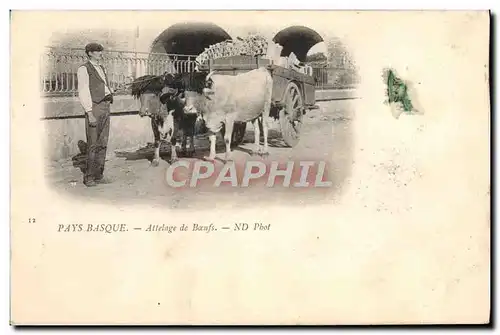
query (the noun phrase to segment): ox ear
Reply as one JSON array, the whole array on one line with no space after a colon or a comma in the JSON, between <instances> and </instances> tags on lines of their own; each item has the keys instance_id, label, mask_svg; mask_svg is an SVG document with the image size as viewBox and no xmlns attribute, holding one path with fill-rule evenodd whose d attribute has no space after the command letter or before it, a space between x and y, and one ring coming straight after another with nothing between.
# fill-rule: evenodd
<instances>
[{"instance_id":1,"label":"ox ear","mask_svg":"<svg viewBox=\"0 0 500 335\"><path fill-rule=\"evenodd\" d=\"M215 70L214 70L210 72L207 76L205 80L205 81L208 85L208 83L213 83L213 80L211 78L215 72Z\"/></svg>"}]
</instances>

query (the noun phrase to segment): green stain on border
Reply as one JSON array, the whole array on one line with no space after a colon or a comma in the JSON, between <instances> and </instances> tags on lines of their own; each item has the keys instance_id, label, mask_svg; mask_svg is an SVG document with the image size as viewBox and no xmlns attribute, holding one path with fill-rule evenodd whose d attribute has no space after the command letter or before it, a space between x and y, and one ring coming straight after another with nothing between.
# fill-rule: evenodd
<instances>
[{"instance_id":1,"label":"green stain on border","mask_svg":"<svg viewBox=\"0 0 500 335\"><path fill-rule=\"evenodd\" d=\"M408 92L408 87L404 81L397 77L392 69L386 69L384 75L387 87L387 95L389 104L394 103L401 107L402 107L403 111L411 114L414 109L410 98Z\"/></svg>"}]
</instances>

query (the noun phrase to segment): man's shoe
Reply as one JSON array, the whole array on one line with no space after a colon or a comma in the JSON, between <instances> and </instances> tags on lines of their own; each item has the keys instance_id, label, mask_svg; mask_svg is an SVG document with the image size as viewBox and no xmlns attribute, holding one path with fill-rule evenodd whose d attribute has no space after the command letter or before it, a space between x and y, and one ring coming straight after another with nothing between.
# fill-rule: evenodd
<instances>
[{"instance_id":1,"label":"man's shoe","mask_svg":"<svg viewBox=\"0 0 500 335\"><path fill-rule=\"evenodd\" d=\"M97 185L97 183L93 180L88 180L90 181L86 181L85 180L84 185L88 187L93 187Z\"/></svg>"},{"instance_id":2,"label":"man's shoe","mask_svg":"<svg viewBox=\"0 0 500 335\"><path fill-rule=\"evenodd\" d=\"M106 178L100 178L102 179L97 179L94 181L98 184L111 184L112 182L112 181Z\"/></svg>"}]
</instances>

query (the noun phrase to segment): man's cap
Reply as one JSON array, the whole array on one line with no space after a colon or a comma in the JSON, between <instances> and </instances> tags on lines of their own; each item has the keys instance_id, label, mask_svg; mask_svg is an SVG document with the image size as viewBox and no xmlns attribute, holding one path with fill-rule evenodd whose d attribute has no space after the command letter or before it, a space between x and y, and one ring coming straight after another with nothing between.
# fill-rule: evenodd
<instances>
[{"instance_id":1,"label":"man's cap","mask_svg":"<svg viewBox=\"0 0 500 335\"><path fill-rule=\"evenodd\" d=\"M102 45L98 43L90 43L85 46L85 51L86 53L91 52L99 51L103 51L103 49L104 49Z\"/></svg>"}]
</instances>

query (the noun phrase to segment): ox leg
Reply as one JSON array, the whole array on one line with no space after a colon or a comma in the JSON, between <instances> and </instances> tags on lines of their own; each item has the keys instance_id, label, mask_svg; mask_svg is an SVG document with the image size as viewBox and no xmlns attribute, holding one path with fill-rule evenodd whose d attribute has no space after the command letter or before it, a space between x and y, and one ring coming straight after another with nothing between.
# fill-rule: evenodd
<instances>
[{"instance_id":1,"label":"ox leg","mask_svg":"<svg viewBox=\"0 0 500 335\"><path fill-rule=\"evenodd\" d=\"M177 161L178 159L177 151L176 149L176 145L171 142L171 163L173 163Z\"/></svg>"},{"instance_id":2,"label":"ox leg","mask_svg":"<svg viewBox=\"0 0 500 335\"><path fill-rule=\"evenodd\" d=\"M268 128L267 117L266 119L263 115L262 117L262 122L261 120L263 130L264 144L263 150L262 150L258 153L262 156L266 156L269 155L268 146Z\"/></svg>"},{"instance_id":3,"label":"ox leg","mask_svg":"<svg viewBox=\"0 0 500 335\"><path fill-rule=\"evenodd\" d=\"M177 161L178 160L177 149L177 134L179 127L179 122L178 122L174 120L174 126L172 132L172 134L170 140L171 154L171 158L170 162L173 163Z\"/></svg>"},{"instance_id":4,"label":"ox leg","mask_svg":"<svg viewBox=\"0 0 500 335\"><path fill-rule=\"evenodd\" d=\"M189 151L189 155L191 158L194 154L196 150L195 151L194 140L194 136L192 135L189 136L190 142ZM194 132L194 129L193 130Z\"/></svg>"},{"instance_id":5,"label":"ox leg","mask_svg":"<svg viewBox=\"0 0 500 335\"><path fill-rule=\"evenodd\" d=\"M151 164L151 165L155 167L159 165L160 159L159 155L161 143L161 141L155 141L155 145L154 158Z\"/></svg>"},{"instance_id":6,"label":"ox leg","mask_svg":"<svg viewBox=\"0 0 500 335\"><path fill-rule=\"evenodd\" d=\"M182 155L186 155L187 151L187 135L185 129L182 129L182 134L181 153Z\"/></svg>"},{"instance_id":7,"label":"ox leg","mask_svg":"<svg viewBox=\"0 0 500 335\"><path fill-rule=\"evenodd\" d=\"M217 136L216 138L216 133L210 130L208 131L208 135L210 142L210 154L207 158L206 156L205 159L210 161L214 161L216 156L216 142Z\"/></svg>"},{"instance_id":8,"label":"ox leg","mask_svg":"<svg viewBox=\"0 0 500 335\"><path fill-rule=\"evenodd\" d=\"M155 147L154 153L154 157L151 163L151 165L155 167L159 165L160 159L160 154L159 156L160 150L161 141L160 139L160 135L158 130L158 126L153 118L151 118L151 122L154 138L154 149Z\"/></svg>"},{"instance_id":9,"label":"ox leg","mask_svg":"<svg viewBox=\"0 0 500 335\"><path fill-rule=\"evenodd\" d=\"M259 121L257 117L253 122L254 130L254 138L255 136L254 145L254 149L252 153L254 155L260 153L260 132Z\"/></svg>"},{"instance_id":10,"label":"ox leg","mask_svg":"<svg viewBox=\"0 0 500 335\"><path fill-rule=\"evenodd\" d=\"M272 99L272 86L273 88L272 80L268 80L266 84L267 84L267 97L266 95L264 106L261 117L262 119L262 129L264 137L264 145L263 150L261 153L262 156L266 156L269 155L268 144L268 140L269 126L268 124L270 112L272 105L271 103ZM268 78L271 79L270 75Z\"/></svg>"},{"instance_id":11,"label":"ox leg","mask_svg":"<svg viewBox=\"0 0 500 335\"><path fill-rule=\"evenodd\" d=\"M177 149L177 145L175 137L172 137L170 142L171 152L171 158L170 163L173 163L177 161L178 160Z\"/></svg>"},{"instance_id":12,"label":"ox leg","mask_svg":"<svg viewBox=\"0 0 500 335\"><path fill-rule=\"evenodd\" d=\"M185 135L186 143L185 153L187 157L193 157L193 156L195 152L194 143L194 139L192 135Z\"/></svg>"},{"instance_id":13,"label":"ox leg","mask_svg":"<svg viewBox=\"0 0 500 335\"><path fill-rule=\"evenodd\" d=\"M196 114L195 116L188 116L188 117L185 124L183 128L185 129L186 137L188 144L187 155L188 157L192 157L194 155L195 151L194 142L195 126L197 118Z\"/></svg>"},{"instance_id":14,"label":"ox leg","mask_svg":"<svg viewBox=\"0 0 500 335\"><path fill-rule=\"evenodd\" d=\"M231 146L231 142L234 124L234 120L228 120L226 119L225 127L226 126L224 137L224 140L226 147L225 161L231 161L232 159Z\"/></svg>"}]
</instances>

